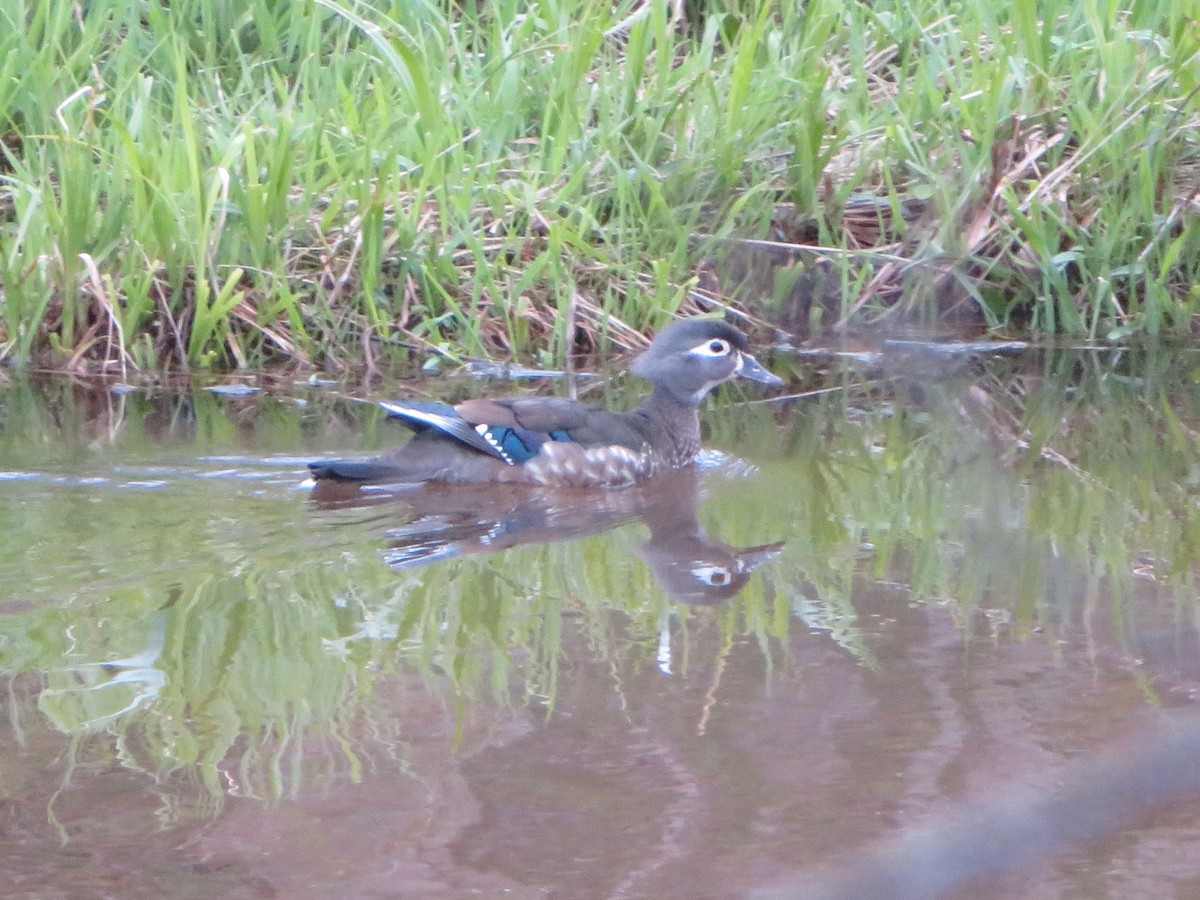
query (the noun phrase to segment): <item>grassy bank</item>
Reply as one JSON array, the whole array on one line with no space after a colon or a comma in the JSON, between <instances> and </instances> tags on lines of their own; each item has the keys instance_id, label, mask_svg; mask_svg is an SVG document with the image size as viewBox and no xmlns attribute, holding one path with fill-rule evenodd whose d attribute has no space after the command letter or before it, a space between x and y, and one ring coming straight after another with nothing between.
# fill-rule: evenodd
<instances>
[{"instance_id":1,"label":"grassy bank","mask_svg":"<svg viewBox=\"0 0 1200 900\"><path fill-rule=\"evenodd\" d=\"M677 3L594 0L466 0L459 5L411 0L182 0L0 1L0 356L10 364L89 368L241 366L289 359L330 367L406 352L509 356L552 362L570 345L611 340L631 346L674 311L728 302L805 334L843 324L885 326L954 316L987 326L1094 337L1191 332L1197 322L1200 190L1200 1L1145 0L1131 13L1110 0L997 3L705 0Z\"/></svg>"}]
</instances>

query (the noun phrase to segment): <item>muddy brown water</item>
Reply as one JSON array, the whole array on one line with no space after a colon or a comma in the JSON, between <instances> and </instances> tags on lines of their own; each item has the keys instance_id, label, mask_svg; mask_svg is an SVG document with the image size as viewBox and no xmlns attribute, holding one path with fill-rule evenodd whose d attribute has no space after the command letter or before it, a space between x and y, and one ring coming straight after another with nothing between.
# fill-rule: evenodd
<instances>
[{"instance_id":1,"label":"muddy brown water","mask_svg":"<svg viewBox=\"0 0 1200 900\"><path fill-rule=\"evenodd\" d=\"M697 469L626 492L430 491L314 492L304 484L304 460L340 450L367 451L403 439L402 431L335 391L277 380L252 395L17 380L0 389L0 664L4 685L0 746L0 896L33 898L756 897L1188 898L1200 896L1200 747L1197 558L1200 552L1199 364L1188 353L1047 353L902 372L795 363L798 390L835 389L794 403L743 403L757 397L723 392L705 408L708 452ZM450 395L531 388L455 381L440 388Z\"/></svg>"}]
</instances>

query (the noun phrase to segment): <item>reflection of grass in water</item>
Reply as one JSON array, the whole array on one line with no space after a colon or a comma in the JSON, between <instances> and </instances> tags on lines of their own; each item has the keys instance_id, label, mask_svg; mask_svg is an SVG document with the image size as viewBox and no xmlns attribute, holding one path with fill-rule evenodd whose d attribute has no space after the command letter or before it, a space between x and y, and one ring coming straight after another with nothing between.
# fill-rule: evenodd
<instances>
[{"instance_id":1,"label":"reflection of grass in water","mask_svg":"<svg viewBox=\"0 0 1200 900\"><path fill-rule=\"evenodd\" d=\"M620 693L629 666L654 665L654 639L669 605L648 572L628 555L645 530L635 524L610 535L547 546L522 547L498 556L464 559L397 575L377 561L375 543L361 543L340 569L320 554L285 565L271 554L256 562L242 560L239 575L206 575L181 562L166 603L156 610L146 592L126 590L92 603L81 616L70 609L58 614L71 621L69 645L58 632L25 662L48 673L38 707L88 758L107 744L123 766L153 774L173 798L172 816L211 813L229 795L278 799L320 782L361 776L364 766L405 762L406 719L372 714L376 688L416 675L463 725L478 706L528 707L553 713L560 668L579 650L609 663L614 678L605 688ZM762 590L754 583L730 611L701 613L725 630L756 632L763 647L778 617L766 611ZM585 641L564 648L565 620ZM680 626L686 641L689 617Z\"/></svg>"},{"instance_id":2,"label":"reflection of grass in water","mask_svg":"<svg viewBox=\"0 0 1200 900\"><path fill-rule=\"evenodd\" d=\"M615 674L621 660L640 653L652 663L658 627L671 606L646 569L633 557L633 545L644 539L644 529L635 524L604 535L570 542L516 548L495 556L467 558L398 575L399 588L381 602L363 596L349 612L358 621L335 645L341 653L360 654L371 638L384 637L395 647L393 664L412 667L443 684L468 703L483 699L496 704L530 703L553 708L560 665L564 664L564 619L571 619L589 654L609 662ZM765 603L762 587L753 581L736 602L747 624L753 621L765 626L773 617L750 609Z\"/></svg>"},{"instance_id":3,"label":"reflection of grass in water","mask_svg":"<svg viewBox=\"0 0 1200 900\"><path fill-rule=\"evenodd\" d=\"M229 793L274 799L326 781L358 777L368 765L405 765L406 714L382 715L376 700L389 685L420 680L465 729L473 711L497 705L553 713L562 667L587 659L604 661L611 678L596 687L624 697L632 674L651 667L672 606L634 553L646 530L634 523L600 536L392 573L378 558L384 531L399 512L321 521L276 496L260 499L197 479L154 494L58 487L0 496L0 518L23 523L0 548L0 568L6 575L0 667L12 673L44 672L39 706L59 730L77 736L80 760L115 754L121 763L159 778L171 817L210 813ZM1041 629L1050 640L1064 616L1083 607L1131 627L1141 605L1126 601L1149 583L1159 599L1178 601L1181 620L1194 615L1197 538L1195 423L1200 422L1184 363L1141 358L1135 367L1116 364L1081 384L1049 364L1035 375L1045 387L1017 390L1035 377L1027 370L983 380L986 397L974 399L951 383L814 401L779 428L764 405L713 417L710 444L739 448L762 465L758 477L711 481L699 515L708 533L738 547L784 538L784 553L725 608L680 610L670 629L675 675L718 669L735 641L756 642L770 665L787 664L784 638L799 623L821 629L866 663L871 659L856 605L856 579L893 581L898 602L952 602L966 630L994 620L972 613L1002 612L1019 632Z\"/></svg>"},{"instance_id":4,"label":"reflection of grass in water","mask_svg":"<svg viewBox=\"0 0 1200 900\"><path fill-rule=\"evenodd\" d=\"M165 780L197 778L210 802L228 794L268 798L282 797L299 787L301 771L314 778L314 761L327 769L327 776L357 778L360 764L345 733L355 715L354 678L345 661L321 649L321 636L335 628L333 607L293 592L288 596L264 589L260 574L238 577L211 577L180 590L160 613L164 635L160 653L139 671L159 673L157 692L119 715L112 715L131 669L106 662L114 656L112 648L136 639L143 617L128 619L113 634L102 622L121 613L122 598L114 598L95 619L77 621L72 629L77 644L64 665L50 671L48 689L42 692L39 705L61 731L76 735L98 733L112 736L121 763ZM328 756L330 747L342 747L340 756Z\"/></svg>"},{"instance_id":5,"label":"reflection of grass in water","mask_svg":"<svg viewBox=\"0 0 1200 900\"><path fill-rule=\"evenodd\" d=\"M979 622L1009 622L1021 632L1037 627L1052 637L1063 617L1096 607L1120 623L1140 613L1128 600L1133 592L1148 601L1173 599L1196 615L1195 588L1200 515L1193 498L1200 476L1194 450L1200 426L1190 361L1185 356L1082 356L1096 377L1079 379L1077 355L1047 356L1040 371L1028 360L1014 372L997 371L959 383L899 377L871 396L822 398L807 405L785 432L786 457L763 464L761 508L780 515L773 527L788 540L776 572L798 607L830 626L840 644L861 655L854 637L853 579L863 575L895 582L909 602L953 602L968 631ZM779 484L787 484L787 512L777 500Z\"/></svg>"}]
</instances>

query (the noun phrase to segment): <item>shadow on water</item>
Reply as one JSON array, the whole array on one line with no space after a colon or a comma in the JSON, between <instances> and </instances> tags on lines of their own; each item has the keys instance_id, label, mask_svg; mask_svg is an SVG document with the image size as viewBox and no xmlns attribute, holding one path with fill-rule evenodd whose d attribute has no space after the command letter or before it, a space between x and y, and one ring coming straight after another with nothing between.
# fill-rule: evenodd
<instances>
[{"instance_id":1,"label":"shadow on water","mask_svg":"<svg viewBox=\"0 0 1200 900\"><path fill-rule=\"evenodd\" d=\"M252 396L140 390L125 395L60 381L0 389L0 514L10 525L0 549L0 667L6 675L0 814L6 845L0 875L12 896L259 897L546 895L569 897L732 896L1162 897L1200 893L1194 849L1200 641L1195 572L1200 548L1199 365L1192 354L1042 353L999 360L904 355L796 360L800 390L829 390L797 403L733 405L727 393L708 409L709 464L631 490L594 492L429 488L344 494L301 490L304 460L334 449L370 451L403 438L368 407L281 381Z\"/></svg>"}]
</instances>

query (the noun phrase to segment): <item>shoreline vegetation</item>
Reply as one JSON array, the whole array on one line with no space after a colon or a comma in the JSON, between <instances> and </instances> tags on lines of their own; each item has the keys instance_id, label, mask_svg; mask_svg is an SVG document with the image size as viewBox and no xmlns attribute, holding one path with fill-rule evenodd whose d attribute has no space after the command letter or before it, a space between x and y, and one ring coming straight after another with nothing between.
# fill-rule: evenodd
<instances>
[{"instance_id":1,"label":"shoreline vegetation","mask_svg":"<svg viewBox=\"0 0 1200 900\"><path fill-rule=\"evenodd\" d=\"M474 356L559 366L569 353L608 345L632 350L672 315L733 307L766 333L768 323L804 338L850 329L880 331L950 322L982 332L1104 340L1191 335L1200 323L1200 1L1147 0L1127 9L1112 0L995 3L715 0L301 0L40 0L0 0L0 364L90 373L247 368L284 363L336 372L391 359Z\"/></svg>"}]
</instances>

